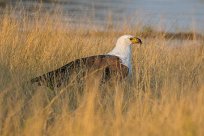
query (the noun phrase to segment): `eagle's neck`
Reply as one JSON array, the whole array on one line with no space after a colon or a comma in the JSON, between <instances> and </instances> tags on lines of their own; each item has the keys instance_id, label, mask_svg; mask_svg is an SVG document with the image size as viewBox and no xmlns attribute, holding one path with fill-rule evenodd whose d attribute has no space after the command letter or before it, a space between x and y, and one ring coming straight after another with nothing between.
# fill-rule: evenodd
<instances>
[{"instance_id":1,"label":"eagle's neck","mask_svg":"<svg viewBox=\"0 0 204 136\"><path fill-rule=\"evenodd\" d=\"M107 54L109 55L113 55L118 57L122 60L122 64L123 64L129 68L129 71L130 75L132 71L131 58L131 48L130 44L129 46L121 46L120 44L116 44L115 48Z\"/></svg>"}]
</instances>

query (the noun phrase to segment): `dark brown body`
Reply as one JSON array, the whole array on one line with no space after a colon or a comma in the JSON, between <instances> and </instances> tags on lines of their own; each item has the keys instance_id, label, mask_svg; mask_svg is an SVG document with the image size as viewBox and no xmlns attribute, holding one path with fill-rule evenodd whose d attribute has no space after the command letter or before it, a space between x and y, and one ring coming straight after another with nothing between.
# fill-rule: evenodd
<instances>
[{"instance_id":1,"label":"dark brown body","mask_svg":"<svg viewBox=\"0 0 204 136\"><path fill-rule=\"evenodd\" d=\"M88 77L89 78L96 78L92 75L97 75L103 83L109 80L114 77L114 79L118 79L120 80L125 78L128 74L128 67L122 64L120 58L116 56L106 55L97 55L99 56L94 56L78 59L67 64L55 70L42 75L31 80L32 83L36 83L39 85L44 85L49 87L52 89L67 85L70 81L75 79L78 78Z\"/></svg>"}]
</instances>

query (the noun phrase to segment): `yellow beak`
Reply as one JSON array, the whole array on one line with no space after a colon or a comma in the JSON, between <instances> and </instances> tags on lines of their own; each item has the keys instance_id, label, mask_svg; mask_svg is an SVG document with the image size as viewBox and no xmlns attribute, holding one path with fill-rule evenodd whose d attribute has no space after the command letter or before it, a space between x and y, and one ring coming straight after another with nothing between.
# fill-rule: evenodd
<instances>
[{"instance_id":1,"label":"yellow beak","mask_svg":"<svg viewBox=\"0 0 204 136\"><path fill-rule=\"evenodd\" d=\"M140 39L136 37L132 37L134 38L130 38L130 40L132 43L133 44L142 44L142 43L141 39Z\"/></svg>"}]
</instances>

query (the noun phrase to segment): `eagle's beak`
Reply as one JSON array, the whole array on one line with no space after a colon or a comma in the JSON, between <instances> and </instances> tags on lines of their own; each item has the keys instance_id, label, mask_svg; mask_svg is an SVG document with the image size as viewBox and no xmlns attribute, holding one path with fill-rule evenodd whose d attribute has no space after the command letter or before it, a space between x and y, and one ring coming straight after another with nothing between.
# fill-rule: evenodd
<instances>
[{"instance_id":1,"label":"eagle's beak","mask_svg":"<svg viewBox=\"0 0 204 136\"><path fill-rule=\"evenodd\" d=\"M130 38L130 40L132 43L133 44L140 44L141 46L142 42L141 39L140 39L136 37L132 38Z\"/></svg>"}]
</instances>

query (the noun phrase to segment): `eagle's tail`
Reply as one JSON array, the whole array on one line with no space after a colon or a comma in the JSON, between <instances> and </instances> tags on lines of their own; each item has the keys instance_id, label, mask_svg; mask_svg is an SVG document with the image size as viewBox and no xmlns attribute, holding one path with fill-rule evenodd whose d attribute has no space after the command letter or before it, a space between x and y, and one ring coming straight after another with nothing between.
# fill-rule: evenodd
<instances>
[{"instance_id":1,"label":"eagle's tail","mask_svg":"<svg viewBox=\"0 0 204 136\"><path fill-rule=\"evenodd\" d=\"M36 77L30 80L32 85L33 84L41 85L41 77Z\"/></svg>"}]
</instances>

